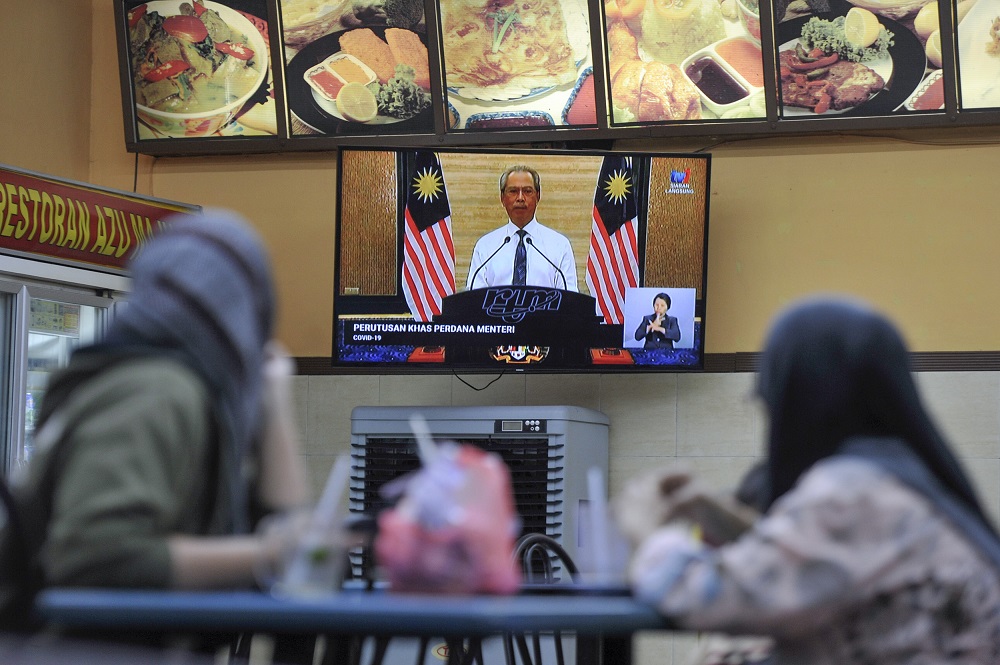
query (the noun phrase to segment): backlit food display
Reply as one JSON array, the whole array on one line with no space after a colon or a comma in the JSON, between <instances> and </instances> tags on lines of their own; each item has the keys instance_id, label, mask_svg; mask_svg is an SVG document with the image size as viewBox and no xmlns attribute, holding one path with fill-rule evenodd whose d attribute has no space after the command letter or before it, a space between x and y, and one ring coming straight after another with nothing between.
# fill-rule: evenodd
<instances>
[{"instance_id":1,"label":"backlit food display","mask_svg":"<svg viewBox=\"0 0 1000 665\"><path fill-rule=\"evenodd\" d=\"M1000 108L1000 4L992 0L964 0L958 4L957 36L960 102L960 108L967 109ZM936 30L927 40L939 60L941 47L940 35ZM937 100L936 90L929 89L923 95ZM928 59L932 58L929 50Z\"/></svg>"},{"instance_id":2,"label":"backlit food display","mask_svg":"<svg viewBox=\"0 0 1000 665\"><path fill-rule=\"evenodd\" d=\"M451 129L493 129L574 125L596 126L588 7L584 0L442 0L440 4L445 83L450 113Z\"/></svg>"},{"instance_id":3,"label":"backlit food display","mask_svg":"<svg viewBox=\"0 0 1000 665\"><path fill-rule=\"evenodd\" d=\"M358 135L386 133L428 132L434 128L431 110L431 82L422 0L358 0L354 2L334 2L314 0L279 0L284 19L286 8L293 22L283 22L286 62L286 77L291 133L295 135ZM302 30L307 24L314 28L308 32Z\"/></svg>"},{"instance_id":4,"label":"backlit food display","mask_svg":"<svg viewBox=\"0 0 1000 665\"><path fill-rule=\"evenodd\" d=\"M780 113L783 118L857 117L939 111L944 105L928 104L929 98L916 101L925 86L939 76L941 60L930 56L934 42L926 26L932 22L937 25L937 2L932 0L831 0L821 5L815 1L805 5L789 4L776 28L779 73Z\"/></svg>"},{"instance_id":5,"label":"backlit food display","mask_svg":"<svg viewBox=\"0 0 1000 665\"><path fill-rule=\"evenodd\" d=\"M281 138L428 136L445 145L469 143L472 133L532 130L543 140L556 140L563 130L585 130L565 139L610 137L671 136L671 124L704 124L724 134L773 130L777 119L785 130L802 121L910 116L905 125L935 126L947 103L959 102L956 112L1000 110L1000 0L956 0L948 24L955 29L954 40L943 40L937 0L768 0L769 25L762 25L760 0L531 0L437 0L434 14L425 17L423 0L116 0L122 85L136 109L125 125L128 150L150 139L274 137L251 152L305 149L309 141L285 141ZM600 44L593 44L591 18L599 19ZM171 154L170 141L151 154ZM954 58L944 51L945 42L955 45Z\"/></svg>"},{"instance_id":6,"label":"backlit food display","mask_svg":"<svg viewBox=\"0 0 1000 665\"><path fill-rule=\"evenodd\" d=\"M158 0L132 6L127 13L130 69L140 131L151 138L204 136L239 133L274 134L274 106L266 110L253 109L268 102L269 53L266 37L266 22L222 4L205 0L186 2ZM246 125L238 122L246 115Z\"/></svg>"},{"instance_id":7,"label":"backlit food display","mask_svg":"<svg viewBox=\"0 0 1000 665\"><path fill-rule=\"evenodd\" d=\"M736 0L605 0L608 59L608 82L612 124L636 124L764 117L763 70L759 23L751 10L742 10Z\"/></svg>"}]
</instances>

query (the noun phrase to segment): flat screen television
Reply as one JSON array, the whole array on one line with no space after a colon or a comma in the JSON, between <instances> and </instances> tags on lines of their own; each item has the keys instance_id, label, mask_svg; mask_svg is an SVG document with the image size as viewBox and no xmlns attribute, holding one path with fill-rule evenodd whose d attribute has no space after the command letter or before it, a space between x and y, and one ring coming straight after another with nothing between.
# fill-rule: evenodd
<instances>
[{"instance_id":1,"label":"flat screen television","mask_svg":"<svg viewBox=\"0 0 1000 665\"><path fill-rule=\"evenodd\" d=\"M700 370L704 365L710 155L611 151L342 147L338 157L333 367L346 372L599 372Z\"/></svg>"}]
</instances>

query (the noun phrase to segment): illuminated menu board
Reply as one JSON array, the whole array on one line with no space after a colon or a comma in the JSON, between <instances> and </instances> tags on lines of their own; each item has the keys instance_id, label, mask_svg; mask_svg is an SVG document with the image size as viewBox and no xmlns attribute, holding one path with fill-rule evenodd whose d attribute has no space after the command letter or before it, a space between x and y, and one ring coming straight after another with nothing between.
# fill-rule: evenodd
<instances>
[{"instance_id":1,"label":"illuminated menu board","mask_svg":"<svg viewBox=\"0 0 1000 665\"><path fill-rule=\"evenodd\" d=\"M919 0L810 0L806 3L778 2L775 7L779 99L783 118L826 118L840 116L864 117L942 111L944 107L941 51L937 3Z\"/></svg>"},{"instance_id":2,"label":"illuminated menu board","mask_svg":"<svg viewBox=\"0 0 1000 665\"><path fill-rule=\"evenodd\" d=\"M899 128L1000 123L1000 0L957 0L940 18L937 0L519 0L115 0L127 149L152 154L274 152L333 148L364 143L458 145L695 135L699 128L711 135L894 127L885 118L899 118ZM942 31L954 30L954 39L942 39Z\"/></svg>"},{"instance_id":3,"label":"illuminated menu board","mask_svg":"<svg viewBox=\"0 0 1000 665\"><path fill-rule=\"evenodd\" d=\"M128 98L134 101L135 134L140 141L178 138L193 139L212 137L267 137L277 135L277 108L274 100L266 0L229 0L223 3L206 0L154 0L146 2L126 1L125 6L127 53Z\"/></svg>"},{"instance_id":4,"label":"illuminated menu board","mask_svg":"<svg viewBox=\"0 0 1000 665\"><path fill-rule=\"evenodd\" d=\"M757 118L765 118L764 85L759 17L740 0L610 0L605 4L609 95L613 125L645 124L667 122Z\"/></svg>"},{"instance_id":5,"label":"illuminated menu board","mask_svg":"<svg viewBox=\"0 0 1000 665\"><path fill-rule=\"evenodd\" d=\"M570 126L597 126L588 5L586 0L520 0L514 3L495 0L441 0L439 4L444 67L443 75L448 105L448 127L453 130L478 130Z\"/></svg>"},{"instance_id":6,"label":"illuminated menu board","mask_svg":"<svg viewBox=\"0 0 1000 665\"><path fill-rule=\"evenodd\" d=\"M965 0L958 4L957 42L960 98L960 106L964 109L1000 108L1000 3L993 0Z\"/></svg>"},{"instance_id":7,"label":"illuminated menu board","mask_svg":"<svg viewBox=\"0 0 1000 665\"><path fill-rule=\"evenodd\" d=\"M294 136L323 135L367 135L432 132L433 128L431 82L423 1L417 0L372 3L337 0L278 0L286 64L285 74L286 96L290 117L290 133Z\"/></svg>"}]
</instances>

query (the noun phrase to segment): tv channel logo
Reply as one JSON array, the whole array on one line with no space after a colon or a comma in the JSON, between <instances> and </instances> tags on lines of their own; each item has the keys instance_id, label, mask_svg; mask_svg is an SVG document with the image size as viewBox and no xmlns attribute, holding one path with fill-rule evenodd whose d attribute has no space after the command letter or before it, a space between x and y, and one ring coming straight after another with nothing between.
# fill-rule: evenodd
<instances>
[{"instance_id":1,"label":"tv channel logo","mask_svg":"<svg viewBox=\"0 0 1000 665\"><path fill-rule=\"evenodd\" d=\"M694 194L695 191L691 185L691 168L681 170L671 169L670 174L670 185L666 192L669 194Z\"/></svg>"}]
</instances>

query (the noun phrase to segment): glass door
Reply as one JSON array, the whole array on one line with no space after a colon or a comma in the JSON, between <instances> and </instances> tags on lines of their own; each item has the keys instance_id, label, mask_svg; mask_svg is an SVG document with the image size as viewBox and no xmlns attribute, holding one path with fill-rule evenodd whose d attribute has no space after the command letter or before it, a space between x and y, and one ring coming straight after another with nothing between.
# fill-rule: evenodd
<instances>
[{"instance_id":1,"label":"glass door","mask_svg":"<svg viewBox=\"0 0 1000 665\"><path fill-rule=\"evenodd\" d=\"M0 281L0 417L0 441L7 442L0 459L0 465L5 473L9 467L7 453L17 439L16 432L23 431L24 424L12 407L18 401L12 396L20 390L21 383L13 361L14 333L17 327L16 296L18 286Z\"/></svg>"},{"instance_id":2,"label":"glass door","mask_svg":"<svg viewBox=\"0 0 1000 665\"><path fill-rule=\"evenodd\" d=\"M5 384L0 390L7 415L5 419L7 448L4 461L6 474L29 460L33 450L36 416L53 373L66 365L73 350L80 346L96 342L106 329L115 300L111 297L98 296L84 290L12 282L0 281L0 342L4 350Z\"/></svg>"}]
</instances>

